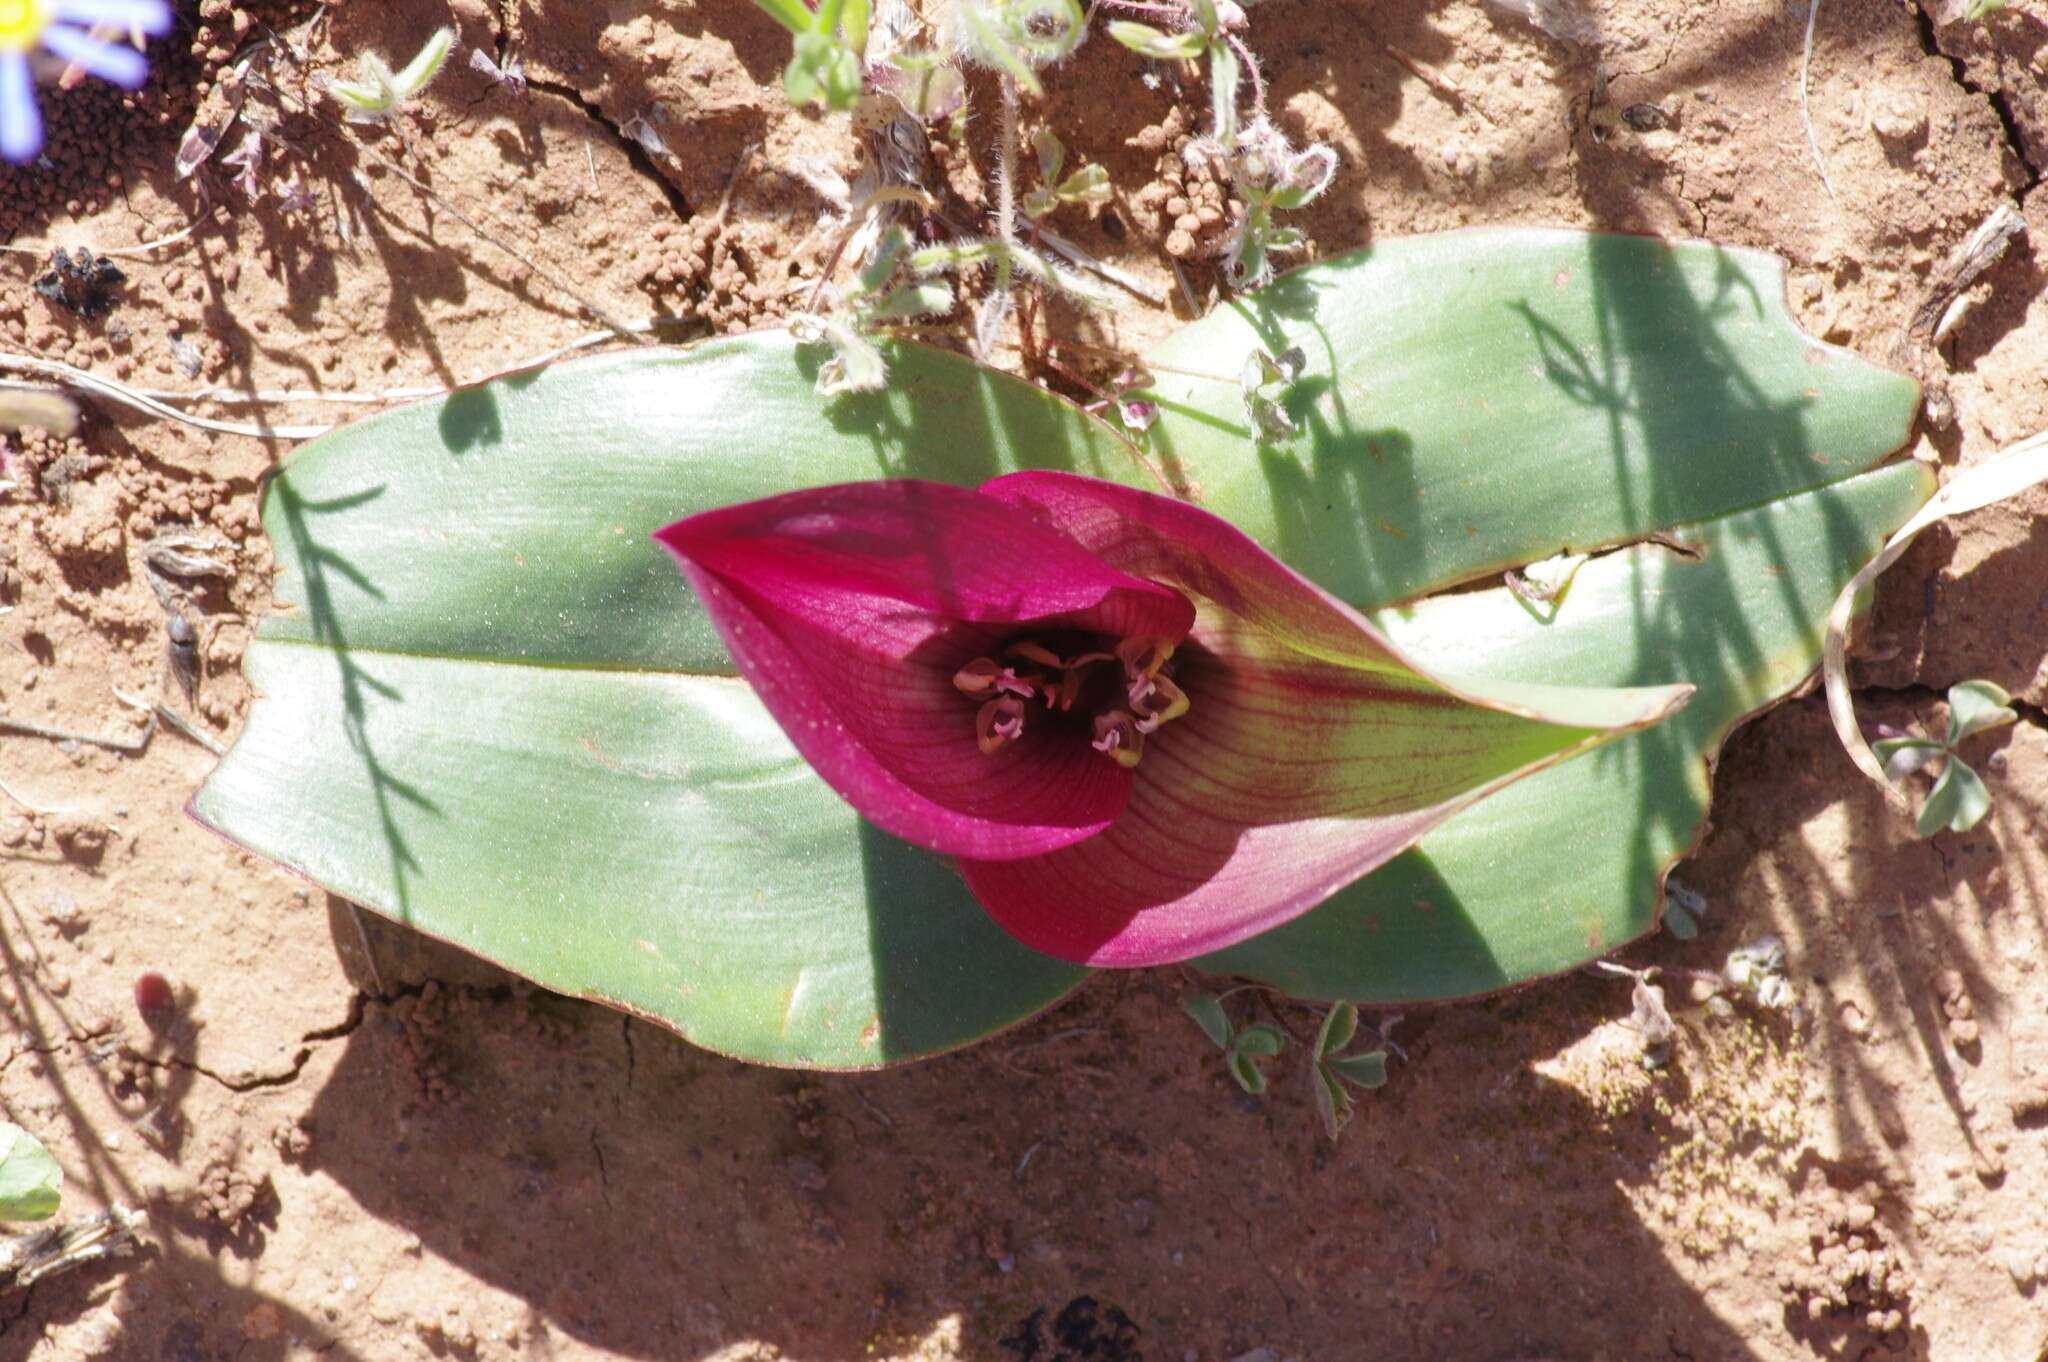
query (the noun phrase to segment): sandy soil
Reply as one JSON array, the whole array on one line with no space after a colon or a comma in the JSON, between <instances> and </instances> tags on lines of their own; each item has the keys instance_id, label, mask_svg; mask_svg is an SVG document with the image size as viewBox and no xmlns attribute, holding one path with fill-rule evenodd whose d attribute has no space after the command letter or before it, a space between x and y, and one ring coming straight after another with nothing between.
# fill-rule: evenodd
<instances>
[{"instance_id":1,"label":"sandy soil","mask_svg":"<svg viewBox=\"0 0 2048 1362\"><path fill-rule=\"evenodd\" d=\"M1318 1134L1303 1086L1241 1098L1180 1010L1178 973L1103 977L1048 1017L964 1054L881 1075L836 1079L744 1068L372 921L373 968L348 908L210 837L180 812L214 758L172 731L137 753L0 735L0 780L49 814L0 816L0 1107L48 1140L68 1171L67 1209L144 1205L155 1237L147 1253L0 1297L0 1359L1096 1359L1927 1358L2038 1362L2048 1341L2048 498L2039 494L1932 532L1883 583L1860 684L1871 718L1933 725L1950 682L1985 675L2026 701L2025 722L1986 742L1997 811L1971 834L1916 841L1835 749L1818 700L1794 700L1739 733L1722 759L1711 837L1678 875L1711 902L1702 938L1634 948L1632 962L1703 968L1765 929L1789 942L1800 1016L1772 1022L1685 1005L1673 1065L1652 1075L1636 1059L1625 985L1587 973L1401 1022L1408 1057L1334 1148ZM656 311L720 331L773 322L826 246L802 159L853 170L845 123L790 112L777 88L787 40L740 0L455 0L463 42L523 58L533 86L515 96L455 61L398 138L369 142L541 267L518 264L333 130L298 115L272 176L309 189L306 206L249 205L221 167L175 182L176 141L254 25L303 20L311 5L202 0L148 90L51 95L54 172L0 172L0 241L124 247L203 221L180 245L131 260L112 315L89 322L35 295L38 254L0 255L0 348L70 361L144 386L373 391L477 378L591 329L550 273L626 316ZM1974 29L1933 1L1826 0L1816 32L1810 108L1834 194L1816 176L1797 114L1804 5L1773 0L1604 0L1597 53L1475 3L1267 0L1252 29L1283 125L1341 151L1337 187L1300 218L1322 253L1469 222L1558 223L1717 238L1786 255L1795 312L1812 331L1884 360L1937 264L2002 200L2048 230L2048 23L2031 0ZM80 434L11 452L0 522L0 711L50 726L130 737L137 721L109 689L183 699L165 671L164 617L141 557L152 536L199 525L237 545L232 575L202 587L200 730L230 741L249 698L236 663L269 594L257 485L290 443L204 433L95 404ZM1056 78L1041 109L1122 191L1081 242L1163 286L1171 247L1200 254L1202 186L1159 184L1162 147L1199 117L1200 91L1144 88L1100 38ZM1956 416L1921 446L1953 464L2048 426L2048 308L2039 256L2022 242L1936 361ZM435 0L346 0L308 50L315 72L413 48L450 7ZM934 159L957 211L975 211L989 151L983 126ZM1176 320L1136 304L1098 328L1108 343L1143 344ZM197 407L223 420L334 421L347 407ZM1595 61L1607 65L1606 108L1656 107L1650 130L1597 128ZM132 991L145 970L174 980L178 1006L145 1022ZM652 120L669 150L621 134Z\"/></svg>"}]
</instances>

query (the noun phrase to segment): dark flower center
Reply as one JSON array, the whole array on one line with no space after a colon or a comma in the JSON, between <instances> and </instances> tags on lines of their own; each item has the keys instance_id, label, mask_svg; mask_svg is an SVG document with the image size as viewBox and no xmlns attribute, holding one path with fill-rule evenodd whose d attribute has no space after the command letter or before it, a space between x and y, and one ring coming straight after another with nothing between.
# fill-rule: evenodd
<instances>
[{"instance_id":1,"label":"dark flower center","mask_svg":"<svg viewBox=\"0 0 2048 1362\"><path fill-rule=\"evenodd\" d=\"M992 753L1023 734L1035 700L1042 701L1046 716L1078 716L1086 721L1092 747L1125 767L1135 767L1142 757L1145 737L1188 711L1189 698L1171 679L1174 644L1159 638L1130 638L1107 647L1101 637L1050 637L1013 639L993 656L977 656L956 672L953 683L965 697L980 702L975 721L978 745L983 753Z\"/></svg>"}]
</instances>

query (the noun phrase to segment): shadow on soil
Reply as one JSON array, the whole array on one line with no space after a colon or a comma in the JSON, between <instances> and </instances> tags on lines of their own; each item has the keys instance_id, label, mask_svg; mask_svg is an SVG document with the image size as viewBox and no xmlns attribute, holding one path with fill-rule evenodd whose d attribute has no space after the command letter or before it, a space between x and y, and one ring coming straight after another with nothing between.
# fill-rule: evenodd
<instances>
[{"instance_id":1,"label":"shadow on soil","mask_svg":"<svg viewBox=\"0 0 2048 1362\"><path fill-rule=\"evenodd\" d=\"M1233 1357L1266 1345L1283 1355L1344 1357L1364 1331L1387 1356L1591 1355L1623 1331L1661 1349L1734 1360L1750 1353L1670 1266L1620 1187L1640 1178L1641 1150L1597 1136L1582 1098L1528 1070L1614 1003L1611 986L1586 980L1429 1019L1404 1032L1414 1066L1371 1100L1337 1147L1320 1136L1302 1074L1283 1060L1265 1100L1238 1097L1163 975L1106 977L1074 1004L971 1052L880 1074L831 1078L745 1068L605 1010L498 983L432 988L373 1006L326 1078L309 1117L313 1170L339 1182L366 1212L418 1236L429 1251L528 1303L528 1347L556 1334L630 1358L701 1356L753 1340L796 1356L897 1355L938 1337L968 1358L1051 1360L1062 1356ZM1108 1351L1060 1353L1062 1330ZM406 972L444 972L431 957Z\"/></svg>"}]
</instances>

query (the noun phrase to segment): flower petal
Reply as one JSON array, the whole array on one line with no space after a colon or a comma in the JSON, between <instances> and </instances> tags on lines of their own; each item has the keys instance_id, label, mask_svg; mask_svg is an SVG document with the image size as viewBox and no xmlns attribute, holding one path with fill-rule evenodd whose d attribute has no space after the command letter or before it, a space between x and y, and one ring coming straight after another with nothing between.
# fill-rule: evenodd
<instances>
[{"instance_id":1,"label":"flower petal","mask_svg":"<svg viewBox=\"0 0 2048 1362\"><path fill-rule=\"evenodd\" d=\"M30 161L41 151L43 141L43 125L32 87L31 74L27 56L19 53L0 53L0 158L22 165Z\"/></svg>"},{"instance_id":2,"label":"flower petal","mask_svg":"<svg viewBox=\"0 0 2048 1362\"><path fill-rule=\"evenodd\" d=\"M89 27L96 24L105 23L134 28L147 35L160 37L169 33L172 25L172 14L166 0L59 0L56 9L58 19Z\"/></svg>"},{"instance_id":3,"label":"flower petal","mask_svg":"<svg viewBox=\"0 0 2048 1362\"><path fill-rule=\"evenodd\" d=\"M148 64L143 55L130 48L93 39L84 31L54 23L42 33L40 42L52 53L115 85L130 89L138 88L147 80Z\"/></svg>"},{"instance_id":4,"label":"flower petal","mask_svg":"<svg viewBox=\"0 0 2048 1362\"><path fill-rule=\"evenodd\" d=\"M1288 921L1391 858L1454 813L1513 779L1669 714L1690 692L1684 687L1578 691L1533 687L1480 703L1411 665L1359 615L1289 570L1228 524L1183 503L1101 483L1054 474L1019 474L987 485L987 494L1031 508L1118 567L1179 586L1197 599L1198 619L1174 675L1193 707L1148 746L1123 817L1098 837L1026 861L963 860L967 884L1001 926L1042 952L1103 967L1166 963L1215 950Z\"/></svg>"},{"instance_id":5,"label":"flower petal","mask_svg":"<svg viewBox=\"0 0 2048 1362\"><path fill-rule=\"evenodd\" d=\"M1114 820L1128 796L1129 773L1065 734L1028 724L1022 737L986 754L976 745L976 705L961 695L951 678L963 664L1021 631L1073 628L1113 635L1183 638L1194 610L1179 593L1116 571L1026 514L962 488L904 480L812 489L693 516L658 533L698 592L739 667L801 753L840 794L882 829L939 852L995 859L1038 854L1096 834Z\"/></svg>"}]
</instances>

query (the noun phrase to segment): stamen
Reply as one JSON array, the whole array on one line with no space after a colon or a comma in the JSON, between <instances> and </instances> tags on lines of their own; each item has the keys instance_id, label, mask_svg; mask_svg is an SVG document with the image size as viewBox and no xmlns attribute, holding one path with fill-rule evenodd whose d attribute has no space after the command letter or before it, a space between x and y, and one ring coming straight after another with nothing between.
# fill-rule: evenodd
<instances>
[{"instance_id":1,"label":"stamen","mask_svg":"<svg viewBox=\"0 0 2048 1362\"><path fill-rule=\"evenodd\" d=\"M1141 676L1148 677L1155 676L1174 652L1174 645L1169 641L1157 638L1131 638L1123 641L1116 647L1116 657L1125 667L1127 676L1134 681Z\"/></svg>"},{"instance_id":2,"label":"stamen","mask_svg":"<svg viewBox=\"0 0 2048 1362\"><path fill-rule=\"evenodd\" d=\"M973 698L983 698L995 693L997 679L1004 669L990 657L976 657L960 668L953 677L953 685L964 694Z\"/></svg>"},{"instance_id":3,"label":"stamen","mask_svg":"<svg viewBox=\"0 0 2048 1362\"><path fill-rule=\"evenodd\" d=\"M1020 677L1014 668L1002 665L988 657L977 657L956 672L952 682L958 690L972 698L983 699L1000 694L1008 694L1026 698L1038 693L1039 687L1044 684L1043 679L1034 673Z\"/></svg>"},{"instance_id":4,"label":"stamen","mask_svg":"<svg viewBox=\"0 0 2048 1362\"><path fill-rule=\"evenodd\" d=\"M1166 675L1162 674L1150 679L1141 717L1151 722L1153 728L1181 717L1188 712L1191 702L1185 693Z\"/></svg>"},{"instance_id":5,"label":"stamen","mask_svg":"<svg viewBox=\"0 0 2048 1362\"><path fill-rule=\"evenodd\" d=\"M1124 639L1111 651L1091 650L1064 660L1053 649L1033 639L1020 639L1004 644L997 657L976 657L960 668L953 677L955 688L980 703L976 719L977 744L986 755L1023 736L1026 700L1042 696L1049 712L1071 712L1085 693L1091 696L1091 707L1107 697L1089 683L1095 668L1107 664L1122 667L1124 706L1103 709L1092 716L1092 747L1128 769L1140 764L1145 737L1189 711L1190 699L1165 673L1176 648L1172 641L1154 637Z\"/></svg>"},{"instance_id":6,"label":"stamen","mask_svg":"<svg viewBox=\"0 0 2048 1362\"><path fill-rule=\"evenodd\" d=\"M1024 724L1024 709L1021 699L1006 695L985 702L978 711L976 723L978 747L984 755L993 753L1009 742L1021 736Z\"/></svg>"},{"instance_id":7,"label":"stamen","mask_svg":"<svg viewBox=\"0 0 2048 1362\"><path fill-rule=\"evenodd\" d=\"M1134 768L1142 758L1144 736L1132 715L1121 710L1111 710L1096 714L1094 721L1095 736L1091 746L1126 768Z\"/></svg>"},{"instance_id":8,"label":"stamen","mask_svg":"<svg viewBox=\"0 0 2048 1362\"><path fill-rule=\"evenodd\" d=\"M1057 669L1064 665L1056 654L1042 645L1029 640L1021 640L1010 644L1004 649L1006 656L1018 658L1046 667Z\"/></svg>"}]
</instances>

